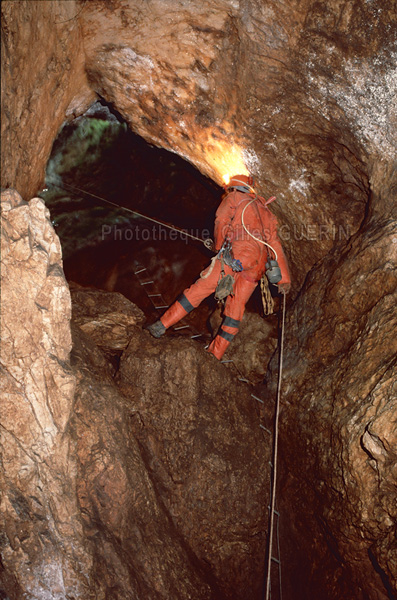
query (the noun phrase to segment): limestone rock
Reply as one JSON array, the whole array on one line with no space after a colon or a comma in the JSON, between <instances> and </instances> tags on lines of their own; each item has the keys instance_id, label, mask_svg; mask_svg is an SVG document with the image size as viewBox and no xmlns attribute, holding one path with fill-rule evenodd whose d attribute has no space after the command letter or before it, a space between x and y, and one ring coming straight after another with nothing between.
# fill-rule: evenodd
<instances>
[{"instance_id":1,"label":"limestone rock","mask_svg":"<svg viewBox=\"0 0 397 600\"><path fill-rule=\"evenodd\" d=\"M2 292L1 409L0 413L2 466L0 471L2 492L1 505L2 563L9 586L8 594L11 599L20 598L18 591L33 598L64 598L65 594L80 596L84 587L84 576L91 562L82 549L81 525L76 502L73 451L66 432L72 411L75 381L69 362L71 339L69 322L71 309L69 289L63 275L60 244L49 220L49 214L41 198L34 198L28 204L12 189L1 194L2 222L1 288Z\"/></svg>"},{"instance_id":2,"label":"limestone rock","mask_svg":"<svg viewBox=\"0 0 397 600\"><path fill-rule=\"evenodd\" d=\"M2 186L18 189L24 199L29 199L44 186L43 168L48 159L54 139L65 118L80 114L94 101L95 95L88 85L84 67L84 53L79 23L76 17L79 11L79 3L75 1L52 0L48 2L30 2L6 0L1 3L1 17L4 34L2 38L2 109L1 132L3 148L8 147L8 151L2 153ZM21 131L29 132L22 142Z\"/></svg>"},{"instance_id":3,"label":"limestone rock","mask_svg":"<svg viewBox=\"0 0 397 600\"><path fill-rule=\"evenodd\" d=\"M145 321L145 315L139 308L130 302L121 294L86 288L70 283L73 311L73 321L102 349L110 351L123 351L127 347L135 325Z\"/></svg>"}]
</instances>

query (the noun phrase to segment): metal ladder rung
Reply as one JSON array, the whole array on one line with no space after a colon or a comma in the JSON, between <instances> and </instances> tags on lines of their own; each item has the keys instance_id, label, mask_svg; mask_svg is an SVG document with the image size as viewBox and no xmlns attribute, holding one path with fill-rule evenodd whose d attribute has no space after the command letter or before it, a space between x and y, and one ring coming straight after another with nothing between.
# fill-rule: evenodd
<instances>
[{"instance_id":1,"label":"metal ladder rung","mask_svg":"<svg viewBox=\"0 0 397 600\"><path fill-rule=\"evenodd\" d=\"M271 555L271 560L272 560L278 564L280 564L280 560L272 556Z\"/></svg>"},{"instance_id":2,"label":"metal ladder rung","mask_svg":"<svg viewBox=\"0 0 397 600\"><path fill-rule=\"evenodd\" d=\"M152 281L142 282L140 282L142 286L145 285L153 284L154 283L153 279Z\"/></svg>"},{"instance_id":3,"label":"metal ladder rung","mask_svg":"<svg viewBox=\"0 0 397 600\"><path fill-rule=\"evenodd\" d=\"M148 297L161 297L161 294L148 294Z\"/></svg>"},{"instance_id":4,"label":"metal ladder rung","mask_svg":"<svg viewBox=\"0 0 397 600\"><path fill-rule=\"evenodd\" d=\"M162 309L169 308L169 305L164 305L162 306L156 306L153 308L158 309Z\"/></svg>"},{"instance_id":5,"label":"metal ladder rung","mask_svg":"<svg viewBox=\"0 0 397 600\"><path fill-rule=\"evenodd\" d=\"M191 326L187 325L181 325L183 326L175 327L174 326L174 331L176 331L182 329L188 328Z\"/></svg>"},{"instance_id":6,"label":"metal ladder rung","mask_svg":"<svg viewBox=\"0 0 397 600\"><path fill-rule=\"evenodd\" d=\"M204 334L194 334L196 335L192 335L191 338L192 339L202 336Z\"/></svg>"},{"instance_id":7,"label":"metal ladder rung","mask_svg":"<svg viewBox=\"0 0 397 600\"><path fill-rule=\"evenodd\" d=\"M268 434L272 435L272 432L261 424L260 423L260 428L261 428L267 432Z\"/></svg>"},{"instance_id":8,"label":"metal ladder rung","mask_svg":"<svg viewBox=\"0 0 397 600\"><path fill-rule=\"evenodd\" d=\"M252 397L261 403L264 404L264 401L253 394L251 394L251 398Z\"/></svg>"},{"instance_id":9,"label":"metal ladder rung","mask_svg":"<svg viewBox=\"0 0 397 600\"><path fill-rule=\"evenodd\" d=\"M242 382L249 383L249 381L247 379L239 377L238 380Z\"/></svg>"},{"instance_id":10,"label":"metal ladder rung","mask_svg":"<svg viewBox=\"0 0 397 600\"><path fill-rule=\"evenodd\" d=\"M142 268L139 270L133 273L136 275L137 275L142 272L147 270L147 269L143 267L144 268Z\"/></svg>"},{"instance_id":11,"label":"metal ladder rung","mask_svg":"<svg viewBox=\"0 0 397 600\"><path fill-rule=\"evenodd\" d=\"M280 513L276 510L274 510L274 514L277 515L278 518L280 515ZM271 507L270 506L266 507L268 508L269 511Z\"/></svg>"}]
</instances>

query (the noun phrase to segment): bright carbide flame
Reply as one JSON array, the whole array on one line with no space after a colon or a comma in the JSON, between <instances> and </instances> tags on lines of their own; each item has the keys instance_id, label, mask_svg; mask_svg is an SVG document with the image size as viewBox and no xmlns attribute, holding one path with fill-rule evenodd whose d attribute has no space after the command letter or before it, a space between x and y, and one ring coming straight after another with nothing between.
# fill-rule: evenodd
<instances>
[{"instance_id":1,"label":"bright carbide flame","mask_svg":"<svg viewBox=\"0 0 397 600\"><path fill-rule=\"evenodd\" d=\"M219 181L223 181L226 185L230 180L230 178L236 175L250 175L245 165L242 154L242 150L238 146L229 144L223 141L217 141L211 140L206 149L206 158L210 166L216 171Z\"/></svg>"}]
</instances>

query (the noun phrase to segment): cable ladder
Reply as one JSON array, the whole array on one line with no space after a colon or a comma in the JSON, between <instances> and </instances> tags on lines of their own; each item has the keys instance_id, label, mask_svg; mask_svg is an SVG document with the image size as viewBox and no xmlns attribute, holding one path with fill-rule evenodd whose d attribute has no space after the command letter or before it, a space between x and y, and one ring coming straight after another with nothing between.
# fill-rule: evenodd
<instances>
[{"instance_id":1,"label":"cable ladder","mask_svg":"<svg viewBox=\"0 0 397 600\"><path fill-rule=\"evenodd\" d=\"M156 291L154 280L150 278L147 268L142 265L137 259L134 262L135 267L134 274L150 300L153 306L157 310L165 310L169 307L162 295ZM281 562L279 532L279 525L280 513L276 508L273 513L277 517L276 530L276 536L277 556L273 556L273 548L269 548L270 555L270 561L278 567L279 600L282 600L281 573ZM220 360L221 364L231 364L237 372L239 381L252 386L252 382L245 378L232 359ZM193 330L190 324L176 326L171 327L175 331L188 328ZM260 428L268 435L273 436L272 431L260 423ZM251 397L259 403L264 404L263 400L251 392ZM193 339L203 336L199 333L195 333L189 337ZM270 592L268 597L271 598L271 576L268 584ZM270 499L272 496L272 477L270 483ZM273 469L273 462L269 461L270 468ZM268 505L269 512L272 506Z\"/></svg>"},{"instance_id":2,"label":"cable ladder","mask_svg":"<svg viewBox=\"0 0 397 600\"><path fill-rule=\"evenodd\" d=\"M161 293L157 293L154 280L150 278L147 268L142 265L139 261L135 260L134 263L135 267L134 274L151 302L153 306L156 310L163 310L168 308L169 306L166 302ZM190 329L192 333L190 336L191 339L202 337L203 334L196 332L190 324L182 324L175 327L174 325L172 328L175 332L184 329ZM148 275L150 279L146 279Z\"/></svg>"}]
</instances>

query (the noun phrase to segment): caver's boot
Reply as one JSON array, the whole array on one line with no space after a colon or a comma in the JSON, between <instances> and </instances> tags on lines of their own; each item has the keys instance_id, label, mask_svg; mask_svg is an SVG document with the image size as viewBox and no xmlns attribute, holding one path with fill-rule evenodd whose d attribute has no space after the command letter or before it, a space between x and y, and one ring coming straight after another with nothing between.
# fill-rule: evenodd
<instances>
[{"instance_id":1,"label":"caver's boot","mask_svg":"<svg viewBox=\"0 0 397 600\"><path fill-rule=\"evenodd\" d=\"M175 324L188 314L189 311L185 310L180 301L178 300L165 312L161 319L157 321L151 325L147 327L147 329L153 337L158 338L162 336L166 331L170 327Z\"/></svg>"},{"instance_id":2,"label":"caver's boot","mask_svg":"<svg viewBox=\"0 0 397 600\"><path fill-rule=\"evenodd\" d=\"M146 328L154 338L159 338L166 333L166 329L161 320L159 320L154 323L146 327Z\"/></svg>"}]
</instances>

